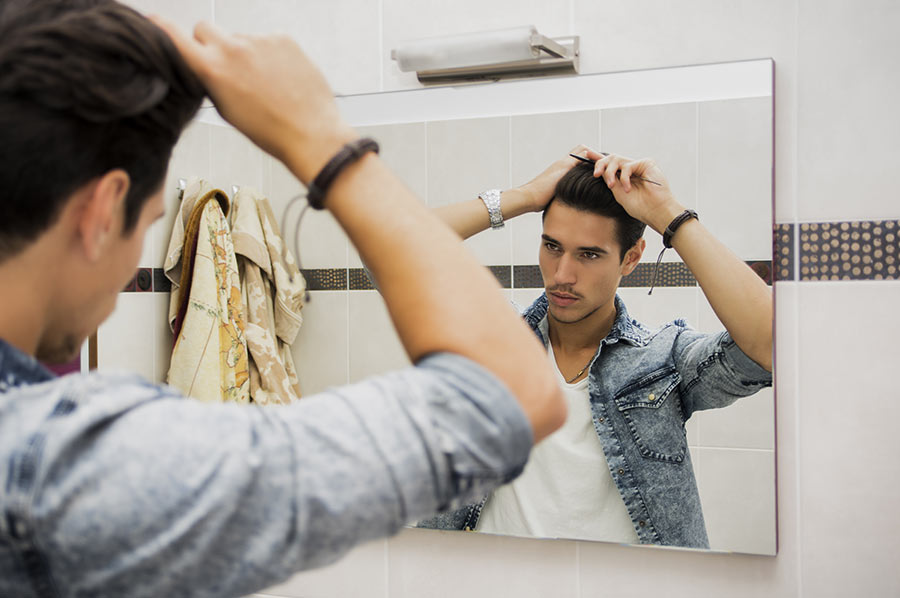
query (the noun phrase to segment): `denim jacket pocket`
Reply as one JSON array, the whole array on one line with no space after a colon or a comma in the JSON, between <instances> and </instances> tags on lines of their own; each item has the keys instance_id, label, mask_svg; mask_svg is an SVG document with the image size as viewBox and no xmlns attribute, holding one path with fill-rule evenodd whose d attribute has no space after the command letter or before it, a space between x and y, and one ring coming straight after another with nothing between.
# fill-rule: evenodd
<instances>
[{"instance_id":1,"label":"denim jacket pocket","mask_svg":"<svg viewBox=\"0 0 900 598\"><path fill-rule=\"evenodd\" d=\"M672 366L666 366L650 374L621 390L615 397L616 407L623 417L642 456L646 458L679 464L684 461L687 444L682 411L677 390L681 379L679 374Z\"/></svg>"}]
</instances>

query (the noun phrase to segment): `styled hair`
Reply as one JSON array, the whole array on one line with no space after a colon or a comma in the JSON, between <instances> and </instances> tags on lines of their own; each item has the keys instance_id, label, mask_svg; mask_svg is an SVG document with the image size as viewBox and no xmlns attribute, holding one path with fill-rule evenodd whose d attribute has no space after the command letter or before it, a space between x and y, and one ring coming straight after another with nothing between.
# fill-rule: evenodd
<instances>
[{"instance_id":1,"label":"styled hair","mask_svg":"<svg viewBox=\"0 0 900 598\"><path fill-rule=\"evenodd\" d=\"M0 13L0 129L4 137L0 149L0 261L20 251L54 224L67 200L78 188L118 167L129 173L130 185L125 201L124 235L133 232L145 201L162 187L174 143L199 107L206 91L162 30L132 9L111 0L4 0Z\"/></svg>"},{"instance_id":2,"label":"styled hair","mask_svg":"<svg viewBox=\"0 0 900 598\"><path fill-rule=\"evenodd\" d=\"M552 202L557 201L575 209L611 218L615 221L616 236L620 247L620 260L624 258L628 250L634 246L643 235L646 225L640 221L630 216L618 202L602 177L596 179L593 175L593 164L579 163L561 177L556 186L554 197L544 210L544 218Z\"/></svg>"}]
</instances>

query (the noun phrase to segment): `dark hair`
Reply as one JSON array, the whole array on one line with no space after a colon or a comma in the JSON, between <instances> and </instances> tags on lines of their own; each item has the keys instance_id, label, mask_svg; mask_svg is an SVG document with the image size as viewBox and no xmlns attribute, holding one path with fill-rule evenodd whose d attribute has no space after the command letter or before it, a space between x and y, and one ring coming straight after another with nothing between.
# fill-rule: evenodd
<instances>
[{"instance_id":1,"label":"dark hair","mask_svg":"<svg viewBox=\"0 0 900 598\"><path fill-rule=\"evenodd\" d=\"M544 217L553 201L558 201L573 208L615 219L617 239L621 249L620 259L624 259L628 250L634 246L643 235L646 225L629 215L617 201L603 178L594 178L592 164L578 164L561 177L556 186L554 197L544 210Z\"/></svg>"},{"instance_id":2,"label":"dark hair","mask_svg":"<svg viewBox=\"0 0 900 598\"><path fill-rule=\"evenodd\" d=\"M67 199L81 186L115 168L125 169L131 180L125 203L124 235L132 232L146 200L162 186L171 152L184 126L194 116L206 92L165 33L139 13L111 0L6 0L0 11L0 129L4 138L0 148L0 261L16 253L55 223Z\"/></svg>"}]
</instances>

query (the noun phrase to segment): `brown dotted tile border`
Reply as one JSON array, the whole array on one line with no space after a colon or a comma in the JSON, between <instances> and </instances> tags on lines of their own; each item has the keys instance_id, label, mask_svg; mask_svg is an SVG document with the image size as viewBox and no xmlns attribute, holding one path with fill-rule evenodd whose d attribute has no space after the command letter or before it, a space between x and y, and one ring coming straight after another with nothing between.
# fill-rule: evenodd
<instances>
[{"instance_id":1,"label":"brown dotted tile border","mask_svg":"<svg viewBox=\"0 0 900 598\"><path fill-rule=\"evenodd\" d=\"M846 280L900 280L900 221L895 220L804 223L798 225L799 281Z\"/></svg>"},{"instance_id":2,"label":"brown dotted tile border","mask_svg":"<svg viewBox=\"0 0 900 598\"><path fill-rule=\"evenodd\" d=\"M776 224L773 233L773 267L775 280L782 281L791 281L795 279L795 226L791 223L786 224Z\"/></svg>"},{"instance_id":3,"label":"brown dotted tile border","mask_svg":"<svg viewBox=\"0 0 900 598\"><path fill-rule=\"evenodd\" d=\"M900 220L878 220L805 223L778 223L773 228L773 261L761 260L746 263L770 285L772 281L875 280L900 280ZM369 290L374 288L362 268L324 268L302 270L310 291L329 290ZM544 287L538 265L494 265L488 266L503 288L530 289ZM172 286L161 268L139 268L122 292L169 292ZM662 262L655 286L666 287L683 287L696 286L696 281L683 262ZM621 287L650 287L655 263L640 263L633 273L622 279Z\"/></svg>"}]
</instances>

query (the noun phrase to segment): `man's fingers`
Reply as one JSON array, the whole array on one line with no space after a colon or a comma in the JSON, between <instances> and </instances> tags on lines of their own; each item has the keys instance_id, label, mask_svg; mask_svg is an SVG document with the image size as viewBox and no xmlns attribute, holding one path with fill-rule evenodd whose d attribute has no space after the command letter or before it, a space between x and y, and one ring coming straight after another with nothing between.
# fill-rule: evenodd
<instances>
[{"instance_id":1,"label":"man's fingers","mask_svg":"<svg viewBox=\"0 0 900 598\"><path fill-rule=\"evenodd\" d=\"M228 41L228 36L222 29L211 23L204 21L199 21L194 29L194 38L202 44L207 45L215 44L224 45Z\"/></svg>"},{"instance_id":2,"label":"man's fingers","mask_svg":"<svg viewBox=\"0 0 900 598\"><path fill-rule=\"evenodd\" d=\"M631 178L632 172L634 168L637 163L633 161L624 163L621 167L620 174L620 180L626 193L630 192L631 188Z\"/></svg>"},{"instance_id":3,"label":"man's fingers","mask_svg":"<svg viewBox=\"0 0 900 598\"><path fill-rule=\"evenodd\" d=\"M203 49L199 43L185 33L177 26L171 22L157 15L151 15L148 18L165 32L169 37L190 68L199 73L204 62Z\"/></svg>"}]
</instances>

